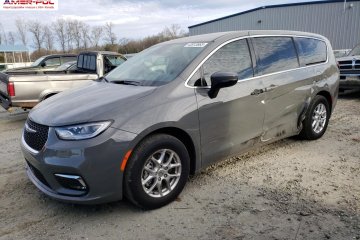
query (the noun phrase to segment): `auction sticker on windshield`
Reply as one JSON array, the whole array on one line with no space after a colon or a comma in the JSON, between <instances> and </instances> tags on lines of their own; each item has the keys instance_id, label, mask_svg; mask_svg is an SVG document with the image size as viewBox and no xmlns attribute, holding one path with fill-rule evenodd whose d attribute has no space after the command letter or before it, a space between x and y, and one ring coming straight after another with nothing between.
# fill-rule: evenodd
<instances>
[{"instance_id":1,"label":"auction sticker on windshield","mask_svg":"<svg viewBox=\"0 0 360 240\"><path fill-rule=\"evenodd\" d=\"M191 47L200 48L204 47L209 43L188 43L183 47Z\"/></svg>"},{"instance_id":2,"label":"auction sticker on windshield","mask_svg":"<svg viewBox=\"0 0 360 240\"><path fill-rule=\"evenodd\" d=\"M0 11L22 11L20 10L47 11L58 10L58 0L2 0L2 4L0 4Z\"/></svg>"}]
</instances>

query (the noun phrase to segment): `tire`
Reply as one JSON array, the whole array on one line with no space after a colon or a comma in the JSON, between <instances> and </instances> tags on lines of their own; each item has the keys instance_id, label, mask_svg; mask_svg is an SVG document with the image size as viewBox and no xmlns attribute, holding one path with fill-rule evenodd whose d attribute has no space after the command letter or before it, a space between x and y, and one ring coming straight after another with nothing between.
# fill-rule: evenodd
<instances>
[{"instance_id":1,"label":"tire","mask_svg":"<svg viewBox=\"0 0 360 240\"><path fill-rule=\"evenodd\" d=\"M315 140L321 138L326 131L328 124L330 116L330 107L328 102L326 98L318 94L313 100L310 105L303 122L303 128L299 135L302 139L311 140Z\"/></svg>"},{"instance_id":2,"label":"tire","mask_svg":"<svg viewBox=\"0 0 360 240\"><path fill-rule=\"evenodd\" d=\"M159 208L173 201L182 191L188 179L190 167L190 159L189 154L184 144L178 139L172 136L164 134L157 134L144 139L136 148L131 155L125 170L125 180L124 185L126 198L136 205L144 209L152 209Z\"/></svg>"}]
</instances>

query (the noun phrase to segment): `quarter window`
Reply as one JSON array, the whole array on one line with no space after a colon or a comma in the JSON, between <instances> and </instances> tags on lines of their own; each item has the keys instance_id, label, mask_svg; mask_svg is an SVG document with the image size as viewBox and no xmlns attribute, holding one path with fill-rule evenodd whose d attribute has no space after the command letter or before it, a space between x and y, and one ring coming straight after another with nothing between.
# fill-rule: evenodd
<instances>
[{"instance_id":1,"label":"quarter window","mask_svg":"<svg viewBox=\"0 0 360 240\"><path fill-rule=\"evenodd\" d=\"M293 41L291 37L261 37L257 38L253 38L254 46L257 57L257 74L261 75L292 69L299 67L299 64L295 47Z\"/></svg>"},{"instance_id":2,"label":"quarter window","mask_svg":"<svg viewBox=\"0 0 360 240\"><path fill-rule=\"evenodd\" d=\"M326 62L327 58L327 50L325 42L316 39L306 38L302 38L296 37L295 40L298 50L300 61L303 66Z\"/></svg>"},{"instance_id":3,"label":"quarter window","mask_svg":"<svg viewBox=\"0 0 360 240\"><path fill-rule=\"evenodd\" d=\"M236 41L232 42L226 45L221 48L215 53L204 63L203 68L203 75L207 86L211 85L210 79L212 74L216 72L234 72L238 74L239 80L251 77L253 77L253 71L251 58L248 45L246 39ZM202 84L205 85L205 83Z\"/></svg>"}]
</instances>

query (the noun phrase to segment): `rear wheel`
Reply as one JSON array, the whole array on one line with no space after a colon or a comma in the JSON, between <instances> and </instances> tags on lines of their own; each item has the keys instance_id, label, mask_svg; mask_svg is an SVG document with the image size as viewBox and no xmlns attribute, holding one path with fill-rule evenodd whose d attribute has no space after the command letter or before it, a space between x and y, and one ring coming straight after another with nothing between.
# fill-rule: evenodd
<instances>
[{"instance_id":1,"label":"rear wheel","mask_svg":"<svg viewBox=\"0 0 360 240\"><path fill-rule=\"evenodd\" d=\"M186 183L189 173L190 159L186 148L180 140L172 136L164 134L160 134L147 137L133 152L125 171L125 193L127 198L136 205L146 209L152 209L161 207L171 202L180 194Z\"/></svg>"},{"instance_id":2,"label":"rear wheel","mask_svg":"<svg viewBox=\"0 0 360 240\"><path fill-rule=\"evenodd\" d=\"M322 96L318 95L313 99L305 118L303 122L303 128L300 134L301 137L308 140L315 140L322 137L325 132L327 128L330 116L330 109L329 104L326 98Z\"/></svg>"}]
</instances>

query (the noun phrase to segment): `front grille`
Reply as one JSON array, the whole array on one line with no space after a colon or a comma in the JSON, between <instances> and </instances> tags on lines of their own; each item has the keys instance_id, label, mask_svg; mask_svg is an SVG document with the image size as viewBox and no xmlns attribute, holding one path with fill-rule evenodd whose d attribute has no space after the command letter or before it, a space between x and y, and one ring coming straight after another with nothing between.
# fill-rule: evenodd
<instances>
[{"instance_id":1,"label":"front grille","mask_svg":"<svg viewBox=\"0 0 360 240\"><path fill-rule=\"evenodd\" d=\"M41 151L45 144L48 138L48 134L49 128L48 126L41 125L34 122L28 119L25 124L24 133L24 139L27 145L33 149L39 151Z\"/></svg>"},{"instance_id":2,"label":"front grille","mask_svg":"<svg viewBox=\"0 0 360 240\"><path fill-rule=\"evenodd\" d=\"M31 171L39 181L48 187L51 188L49 184L48 183L45 178L40 171L27 161L27 163Z\"/></svg>"},{"instance_id":3,"label":"front grille","mask_svg":"<svg viewBox=\"0 0 360 240\"><path fill-rule=\"evenodd\" d=\"M339 61L339 67L340 71L349 70L360 70L360 60L347 60L345 61Z\"/></svg>"},{"instance_id":4,"label":"front grille","mask_svg":"<svg viewBox=\"0 0 360 240\"><path fill-rule=\"evenodd\" d=\"M341 70L340 73L342 75L359 75L360 77L360 69L358 70Z\"/></svg>"},{"instance_id":5,"label":"front grille","mask_svg":"<svg viewBox=\"0 0 360 240\"><path fill-rule=\"evenodd\" d=\"M345 61L339 61L340 66L341 65L350 64L351 65L352 64L352 60L349 60Z\"/></svg>"}]
</instances>

